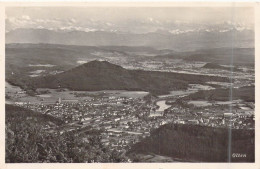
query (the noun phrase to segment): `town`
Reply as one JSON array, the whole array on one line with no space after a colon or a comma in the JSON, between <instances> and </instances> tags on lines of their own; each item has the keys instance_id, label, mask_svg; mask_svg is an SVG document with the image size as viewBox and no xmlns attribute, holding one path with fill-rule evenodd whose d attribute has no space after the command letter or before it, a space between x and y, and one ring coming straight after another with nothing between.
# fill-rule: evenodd
<instances>
[{"instance_id":1,"label":"town","mask_svg":"<svg viewBox=\"0 0 260 169\"><path fill-rule=\"evenodd\" d=\"M15 102L16 105L56 117L64 121L66 125L61 127L60 134L69 131L78 131L83 132L85 131L96 130L101 132L100 136L103 144L119 151L124 151L129 149L134 144L140 141L144 138L150 136L151 131L165 124L170 123L191 124L215 127L227 127L237 129L243 128L248 129L254 129L255 124L254 109L254 103L250 102L246 102L239 100L234 101L230 104L226 104L219 102L214 103L205 107L196 107L186 103L179 103L162 100L162 98L153 98L148 95L141 97L122 97L108 96L104 94L95 95L90 99L82 101L83 100L67 100L59 98L55 103L50 104L45 102L31 104L28 102ZM46 130L51 132L54 126L51 124L45 126ZM176 95L176 99L182 97ZM233 111L230 111L230 105L231 105Z\"/></svg>"}]
</instances>

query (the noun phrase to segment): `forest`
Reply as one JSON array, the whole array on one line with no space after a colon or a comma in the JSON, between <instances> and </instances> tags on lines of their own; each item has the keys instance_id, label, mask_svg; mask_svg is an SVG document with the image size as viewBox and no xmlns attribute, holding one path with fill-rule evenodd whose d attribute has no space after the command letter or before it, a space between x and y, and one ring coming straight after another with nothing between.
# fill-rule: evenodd
<instances>
[{"instance_id":1,"label":"forest","mask_svg":"<svg viewBox=\"0 0 260 169\"><path fill-rule=\"evenodd\" d=\"M101 144L101 139L97 132L88 133L80 132L67 132L61 133L63 122L58 119L22 108L10 105L6 105L6 145L5 150L6 154L5 159L5 163L81 163L90 162L88 163L97 162L127 162L128 158L122 153L109 149ZM46 126L51 126L51 129L46 130Z\"/></svg>"},{"instance_id":2,"label":"forest","mask_svg":"<svg viewBox=\"0 0 260 169\"><path fill-rule=\"evenodd\" d=\"M150 137L148 137L142 141L133 146L130 152L129 151L129 156L133 157L137 154L154 154L166 156L181 159L185 161L205 162L255 162L255 134L254 130L238 129L216 128L204 126L184 124L166 124L157 129L152 132ZM246 157L236 158L231 156L233 153L237 153L246 154ZM229 161L229 154L231 158Z\"/></svg>"}]
</instances>

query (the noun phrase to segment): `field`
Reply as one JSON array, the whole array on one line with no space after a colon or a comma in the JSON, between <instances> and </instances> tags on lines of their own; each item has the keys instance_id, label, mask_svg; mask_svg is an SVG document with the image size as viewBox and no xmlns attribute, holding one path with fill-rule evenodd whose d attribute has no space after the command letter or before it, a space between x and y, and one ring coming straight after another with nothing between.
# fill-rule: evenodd
<instances>
[{"instance_id":1,"label":"field","mask_svg":"<svg viewBox=\"0 0 260 169\"><path fill-rule=\"evenodd\" d=\"M88 100L96 96L102 95L104 96L111 97L109 96L117 97L121 97L142 98L148 94L148 92L138 91L134 91L114 90L92 91L71 91L67 89L58 89L40 88L35 91L39 94L32 96L28 95L25 91L20 88L21 87L14 86L6 82L6 94L9 98L5 99L8 103L12 103L15 101L28 103L26 102L35 103L48 103L48 104L57 102L60 98L63 100L70 100L81 101Z\"/></svg>"}]
</instances>

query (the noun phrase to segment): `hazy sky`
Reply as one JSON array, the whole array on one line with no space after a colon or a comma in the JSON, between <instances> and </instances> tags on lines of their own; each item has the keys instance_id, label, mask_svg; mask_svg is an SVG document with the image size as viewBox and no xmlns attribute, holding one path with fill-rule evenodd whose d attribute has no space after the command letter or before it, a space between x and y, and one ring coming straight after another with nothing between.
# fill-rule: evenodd
<instances>
[{"instance_id":1,"label":"hazy sky","mask_svg":"<svg viewBox=\"0 0 260 169\"><path fill-rule=\"evenodd\" d=\"M107 8L101 7L13 7L11 8L6 8L6 30L9 31L18 28L43 28L53 30L57 30L68 31L72 30L91 31L101 30L108 31L113 31L143 33L156 31L159 30L165 30L174 33L180 33L183 31L190 31L202 29L206 29L209 31L213 29L225 30L230 29L234 26L238 29L252 29L254 25L254 12L253 8L232 8L228 7L224 8L220 7L209 7L205 8L197 7L190 8L186 7L168 7L164 8L154 7L105 7Z\"/></svg>"}]
</instances>

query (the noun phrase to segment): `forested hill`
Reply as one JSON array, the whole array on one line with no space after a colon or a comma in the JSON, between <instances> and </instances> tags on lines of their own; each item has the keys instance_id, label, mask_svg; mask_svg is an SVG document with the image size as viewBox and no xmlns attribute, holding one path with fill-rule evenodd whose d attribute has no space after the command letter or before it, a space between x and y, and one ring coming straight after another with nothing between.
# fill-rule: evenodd
<instances>
[{"instance_id":1,"label":"forested hill","mask_svg":"<svg viewBox=\"0 0 260 169\"><path fill-rule=\"evenodd\" d=\"M229 129L225 128L216 128L196 125L178 124L168 124L163 126L162 126L151 133L151 136L147 138L133 146L133 147L129 154L154 154L172 157L188 161L209 162L228 162L229 134ZM255 162L255 134L254 130L238 129L232 129L231 134L231 155L234 153L246 154L247 157L239 158L232 157L231 162Z\"/></svg>"},{"instance_id":2,"label":"forested hill","mask_svg":"<svg viewBox=\"0 0 260 169\"><path fill-rule=\"evenodd\" d=\"M92 61L69 70L59 74L49 76L33 78L23 84L27 87L36 88L68 88L72 90L94 91L105 90L128 90L133 91L137 90L142 91L146 91L150 92L154 94L164 94L170 91L178 89L187 89L189 83L196 83L203 84L206 82L211 81L228 82L227 78L213 76L195 75L185 74L179 73L163 72L155 71L133 70L124 69L120 66L112 64L106 61Z\"/></svg>"},{"instance_id":3,"label":"forested hill","mask_svg":"<svg viewBox=\"0 0 260 169\"><path fill-rule=\"evenodd\" d=\"M230 88L225 89L221 88L219 89L203 91L199 91L195 93L189 95L182 98L180 99L185 100L199 100L218 101L230 101L231 94L230 93ZM239 99L243 100L247 102L255 102L255 86L242 86L244 87L237 88L233 88L232 91L232 100L239 100Z\"/></svg>"},{"instance_id":4,"label":"forested hill","mask_svg":"<svg viewBox=\"0 0 260 169\"><path fill-rule=\"evenodd\" d=\"M27 109L11 105L6 105L5 138L5 163L44 163L48 162L55 163L75 163L98 162L126 162L128 158L116 151L113 151L103 146L100 140L99 134L92 134L75 131L60 133L58 127L62 127L64 123L60 120L48 115L44 115Z\"/></svg>"},{"instance_id":5,"label":"forested hill","mask_svg":"<svg viewBox=\"0 0 260 169\"><path fill-rule=\"evenodd\" d=\"M226 70L231 71L231 67L227 67L219 65L219 64L212 63L208 63L204 65L203 68L211 69L215 69ZM233 66L232 71L239 71L241 70L236 67L234 67Z\"/></svg>"},{"instance_id":6,"label":"forested hill","mask_svg":"<svg viewBox=\"0 0 260 169\"><path fill-rule=\"evenodd\" d=\"M29 121L32 123L36 123L40 125L45 125L49 123L50 123L56 126L60 126L60 125L64 124L63 120L62 120L46 114L42 114L31 110L16 106L6 104L6 115L5 113L6 119L6 123L19 123Z\"/></svg>"}]
</instances>

